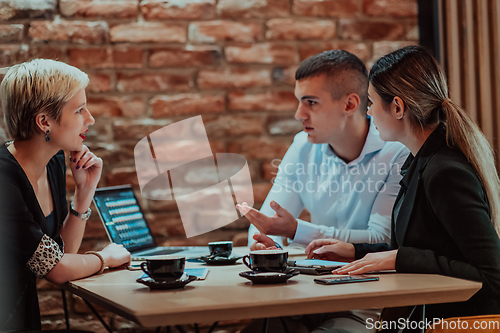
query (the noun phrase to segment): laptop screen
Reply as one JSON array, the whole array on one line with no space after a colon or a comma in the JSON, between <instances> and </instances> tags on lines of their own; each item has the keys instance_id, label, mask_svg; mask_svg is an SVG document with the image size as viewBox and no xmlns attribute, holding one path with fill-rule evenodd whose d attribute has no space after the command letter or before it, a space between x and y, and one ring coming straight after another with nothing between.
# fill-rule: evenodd
<instances>
[{"instance_id":1,"label":"laptop screen","mask_svg":"<svg viewBox=\"0 0 500 333\"><path fill-rule=\"evenodd\" d=\"M121 244L130 252L151 248L156 246L149 227L132 188L128 185L119 186L96 189L94 197L94 203L108 235L111 241L117 244Z\"/></svg>"}]
</instances>

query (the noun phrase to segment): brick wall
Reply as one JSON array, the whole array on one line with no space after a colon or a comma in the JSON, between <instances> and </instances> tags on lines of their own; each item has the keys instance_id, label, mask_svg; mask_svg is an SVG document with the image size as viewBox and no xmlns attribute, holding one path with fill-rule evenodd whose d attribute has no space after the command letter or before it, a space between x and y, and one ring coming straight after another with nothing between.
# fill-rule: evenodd
<instances>
[{"instance_id":1,"label":"brick wall","mask_svg":"<svg viewBox=\"0 0 500 333\"><path fill-rule=\"evenodd\" d=\"M0 0L0 68L37 57L58 59L80 68L89 74L91 81L87 91L89 108L97 122L89 132L87 143L94 152L105 160L105 169L99 186L118 185L128 183L137 184L133 159L133 149L138 140L153 131L173 122L202 114L213 151L242 153L248 159L254 185L256 207L260 207L271 186L270 182L276 169L270 161L281 158L301 126L292 118L297 104L293 94L294 72L301 60L322 51L337 48L345 49L357 55L370 66L377 58L394 49L418 42L417 13L417 0L115 0ZM216 231L186 240L176 204L143 200L143 204L159 243L204 245L209 241L225 239L245 240L248 223L244 218ZM40 282L40 301L45 328L63 327L60 295L49 282ZM107 237L95 213L88 223L82 250L99 249L107 243ZM79 299L72 296L70 305L75 326L95 330L102 330ZM136 329L131 323L104 312L116 329ZM226 331L235 331L239 325L228 325ZM71 176L67 178L71 189Z\"/></svg>"}]
</instances>

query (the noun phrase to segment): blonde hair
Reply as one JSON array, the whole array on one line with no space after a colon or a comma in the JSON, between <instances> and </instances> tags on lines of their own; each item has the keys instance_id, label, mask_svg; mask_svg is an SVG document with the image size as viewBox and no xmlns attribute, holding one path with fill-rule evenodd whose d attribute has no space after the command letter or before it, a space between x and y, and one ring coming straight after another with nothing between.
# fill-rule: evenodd
<instances>
[{"instance_id":1,"label":"blonde hair","mask_svg":"<svg viewBox=\"0 0 500 333\"><path fill-rule=\"evenodd\" d=\"M381 97L385 105L389 105L396 95L402 99L409 114L412 124L423 129L428 129L440 122L445 123L447 144L457 148L464 154L476 171L486 191L490 208L491 219L496 231L500 236L500 182L495 165L494 154L489 142L474 121L470 118L466 112L448 98L449 94L445 74L431 54L422 47L414 46L409 46L393 52L378 60L371 69L369 78L375 90Z\"/></svg>"},{"instance_id":2,"label":"blonde hair","mask_svg":"<svg viewBox=\"0 0 500 333\"><path fill-rule=\"evenodd\" d=\"M8 132L13 140L29 140L38 129L35 121L37 115L45 114L59 122L64 104L75 95L77 91L85 88L89 81L88 75L76 68L59 61L44 59L36 59L31 61L12 66L8 71L0 85L0 97Z\"/></svg>"}]
</instances>

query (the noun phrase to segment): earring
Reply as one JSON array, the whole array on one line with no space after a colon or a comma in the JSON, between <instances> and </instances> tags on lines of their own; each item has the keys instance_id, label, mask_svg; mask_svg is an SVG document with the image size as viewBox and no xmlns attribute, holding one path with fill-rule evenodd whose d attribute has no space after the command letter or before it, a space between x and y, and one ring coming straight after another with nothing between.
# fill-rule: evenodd
<instances>
[{"instance_id":1,"label":"earring","mask_svg":"<svg viewBox=\"0 0 500 333\"><path fill-rule=\"evenodd\" d=\"M50 131L48 129L46 132L45 140L46 142L50 142L50 136L49 135Z\"/></svg>"}]
</instances>

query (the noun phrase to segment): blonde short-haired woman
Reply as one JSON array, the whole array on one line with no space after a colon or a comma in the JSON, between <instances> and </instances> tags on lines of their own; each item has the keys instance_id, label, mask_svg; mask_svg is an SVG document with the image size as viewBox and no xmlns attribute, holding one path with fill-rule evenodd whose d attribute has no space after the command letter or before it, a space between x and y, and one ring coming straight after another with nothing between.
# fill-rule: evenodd
<instances>
[{"instance_id":1,"label":"blonde short-haired woman","mask_svg":"<svg viewBox=\"0 0 500 333\"><path fill-rule=\"evenodd\" d=\"M9 69L0 86L1 101L8 133L13 140L0 146L0 271L0 330L35 330L41 328L36 289L36 277L43 278L55 283L62 283L92 275L103 270L105 266L114 267L130 262L130 254L120 245L112 244L100 251L86 254L77 254L82 240L92 198L101 174L103 162L84 145L85 133L95 121L86 106L85 89L89 81L88 76L77 68L54 60L38 59L14 66ZM69 163L76 187L73 201L69 209L66 199L66 180L65 151L69 153Z\"/></svg>"}]
</instances>

